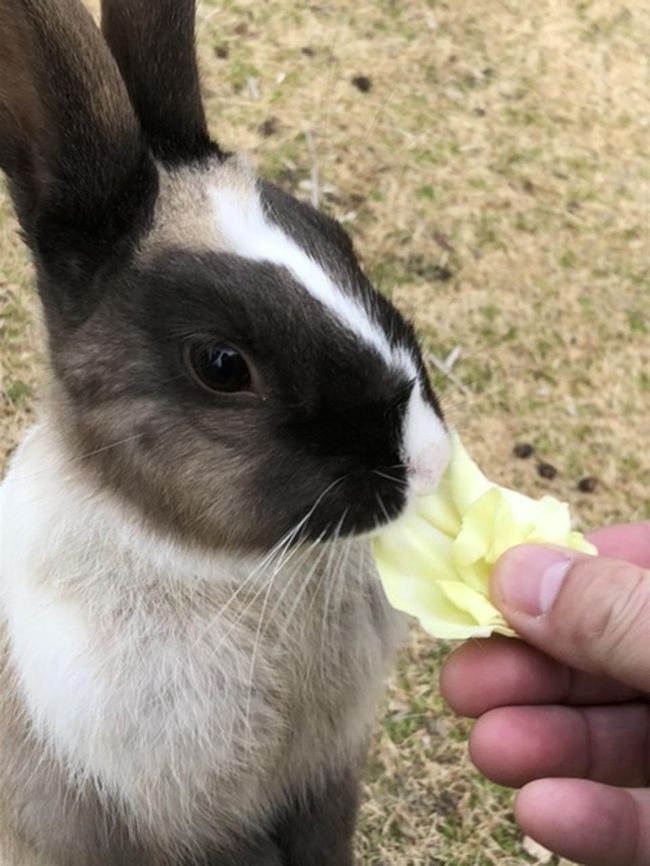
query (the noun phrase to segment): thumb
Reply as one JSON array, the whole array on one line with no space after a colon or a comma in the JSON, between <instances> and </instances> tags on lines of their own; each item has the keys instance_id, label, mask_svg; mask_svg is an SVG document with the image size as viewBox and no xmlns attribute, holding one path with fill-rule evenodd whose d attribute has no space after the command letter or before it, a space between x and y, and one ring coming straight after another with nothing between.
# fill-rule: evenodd
<instances>
[{"instance_id":1,"label":"thumb","mask_svg":"<svg viewBox=\"0 0 650 866\"><path fill-rule=\"evenodd\" d=\"M515 630L527 641L567 665L591 673L609 677L634 688L650 693L650 572L636 565L616 560L583 555L570 550L524 544L505 553L495 567L492 577L492 600Z\"/></svg>"}]
</instances>

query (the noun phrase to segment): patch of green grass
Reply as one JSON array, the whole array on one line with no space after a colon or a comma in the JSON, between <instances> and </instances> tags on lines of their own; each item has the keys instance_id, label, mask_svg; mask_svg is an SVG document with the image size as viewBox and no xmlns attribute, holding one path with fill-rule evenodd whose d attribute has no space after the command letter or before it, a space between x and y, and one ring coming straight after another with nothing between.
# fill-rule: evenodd
<instances>
[{"instance_id":1,"label":"patch of green grass","mask_svg":"<svg viewBox=\"0 0 650 866\"><path fill-rule=\"evenodd\" d=\"M27 384L20 380L15 380L5 387L4 392L5 398L12 403L17 404L24 403L33 396L32 388Z\"/></svg>"},{"instance_id":2,"label":"patch of green grass","mask_svg":"<svg viewBox=\"0 0 650 866\"><path fill-rule=\"evenodd\" d=\"M436 192L431 185L427 184L419 187L415 189L415 194L418 199L423 200L429 202L434 202L436 199Z\"/></svg>"},{"instance_id":3,"label":"patch of green grass","mask_svg":"<svg viewBox=\"0 0 650 866\"><path fill-rule=\"evenodd\" d=\"M230 63L228 71L229 79L234 90L237 92L241 91L248 83L250 79L256 79L259 75L259 70L252 62L241 59L237 59Z\"/></svg>"},{"instance_id":4,"label":"patch of green grass","mask_svg":"<svg viewBox=\"0 0 650 866\"><path fill-rule=\"evenodd\" d=\"M577 256L574 250L568 249L564 249L558 258L559 265L563 268L570 269L575 268L578 262Z\"/></svg>"},{"instance_id":5,"label":"patch of green grass","mask_svg":"<svg viewBox=\"0 0 650 866\"><path fill-rule=\"evenodd\" d=\"M475 358L471 358L463 362L462 369L463 381L466 382L471 391L476 394L480 394L486 391L490 386L494 378L494 372L489 360L480 360Z\"/></svg>"},{"instance_id":6,"label":"patch of green grass","mask_svg":"<svg viewBox=\"0 0 650 866\"><path fill-rule=\"evenodd\" d=\"M628 322L631 331L642 334L647 334L650 329L650 316L647 312L639 310L630 310L628 313Z\"/></svg>"}]
</instances>

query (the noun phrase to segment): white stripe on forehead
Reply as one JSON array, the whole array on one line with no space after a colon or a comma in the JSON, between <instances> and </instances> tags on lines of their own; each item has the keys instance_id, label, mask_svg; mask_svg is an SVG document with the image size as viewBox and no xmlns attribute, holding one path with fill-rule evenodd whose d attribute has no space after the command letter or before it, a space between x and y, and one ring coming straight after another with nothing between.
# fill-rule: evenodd
<instances>
[{"instance_id":1,"label":"white stripe on forehead","mask_svg":"<svg viewBox=\"0 0 650 866\"><path fill-rule=\"evenodd\" d=\"M264 261L286 268L311 296L323 304L346 329L354 333L365 343L375 349L389 366L398 368L411 378L416 377L416 365L405 347L393 347L379 324L373 321L361 303L341 290L317 262L280 228L266 217L257 188L252 184L244 188L240 185L215 186L210 189L210 196L215 212L219 234L227 246L237 255L258 261Z\"/></svg>"}]
</instances>

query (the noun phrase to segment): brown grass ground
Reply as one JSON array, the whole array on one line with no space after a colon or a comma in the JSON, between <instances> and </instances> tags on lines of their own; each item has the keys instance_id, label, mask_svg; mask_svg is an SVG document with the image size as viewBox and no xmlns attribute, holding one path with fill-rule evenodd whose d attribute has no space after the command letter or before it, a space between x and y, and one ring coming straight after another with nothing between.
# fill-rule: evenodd
<instances>
[{"instance_id":1,"label":"brown grass ground","mask_svg":"<svg viewBox=\"0 0 650 866\"><path fill-rule=\"evenodd\" d=\"M547 491L569 500L584 526L650 516L650 261L650 3L646 0L541 0L533 5L506 0L400 0L299 2L284 0L204 0L200 4L200 52L212 129L227 148L249 150L262 172L319 204L345 221L378 285L415 319L432 362L432 374L450 418L490 476L535 495ZM359 838L360 862L369 866L478 866L554 862L527 850L510 818L510 796L480 779L464 756L468 725L444 711L435 685L443 647L415 633L400 665L373 748ZM5 197L0 199L1 453L5 455L29 420L45 366L32 275ZM528 441L560 471L552 482L537 476L535 460L517 461L510 452L518 440ZM580 494L576 483L587 475L600 479L594 494ZM456 354L451 378L434 365ZM366 75L369 89L352 82Z\"/></svg>"}]
</instances>

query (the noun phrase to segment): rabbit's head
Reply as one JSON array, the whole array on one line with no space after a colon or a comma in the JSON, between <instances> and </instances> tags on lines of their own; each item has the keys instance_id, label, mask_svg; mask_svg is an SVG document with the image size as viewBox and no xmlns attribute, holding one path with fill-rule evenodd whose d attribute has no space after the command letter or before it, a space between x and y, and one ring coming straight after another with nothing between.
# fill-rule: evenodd
<instances>
[{"instance_id":1,"label":"rabbit's head","mask_svg":"<svg viewBox=\"0 0 650 866\"><path fill-rule=\"evenodd\" d=\"M365 278L346 232L332 219L254 176L242 159L224 154L208 135L200 94L194 47L194 0L103 0L101 33L77 0L0 0L0 165L5 169L23 232L34 255L50 341L58 420L81 469L168 531L211 547L260 550L284 538L313 539L367 532L400 514L412 494L434 487L448 458L447 434L411 327Z\"/></svg>"}]
</instances>

